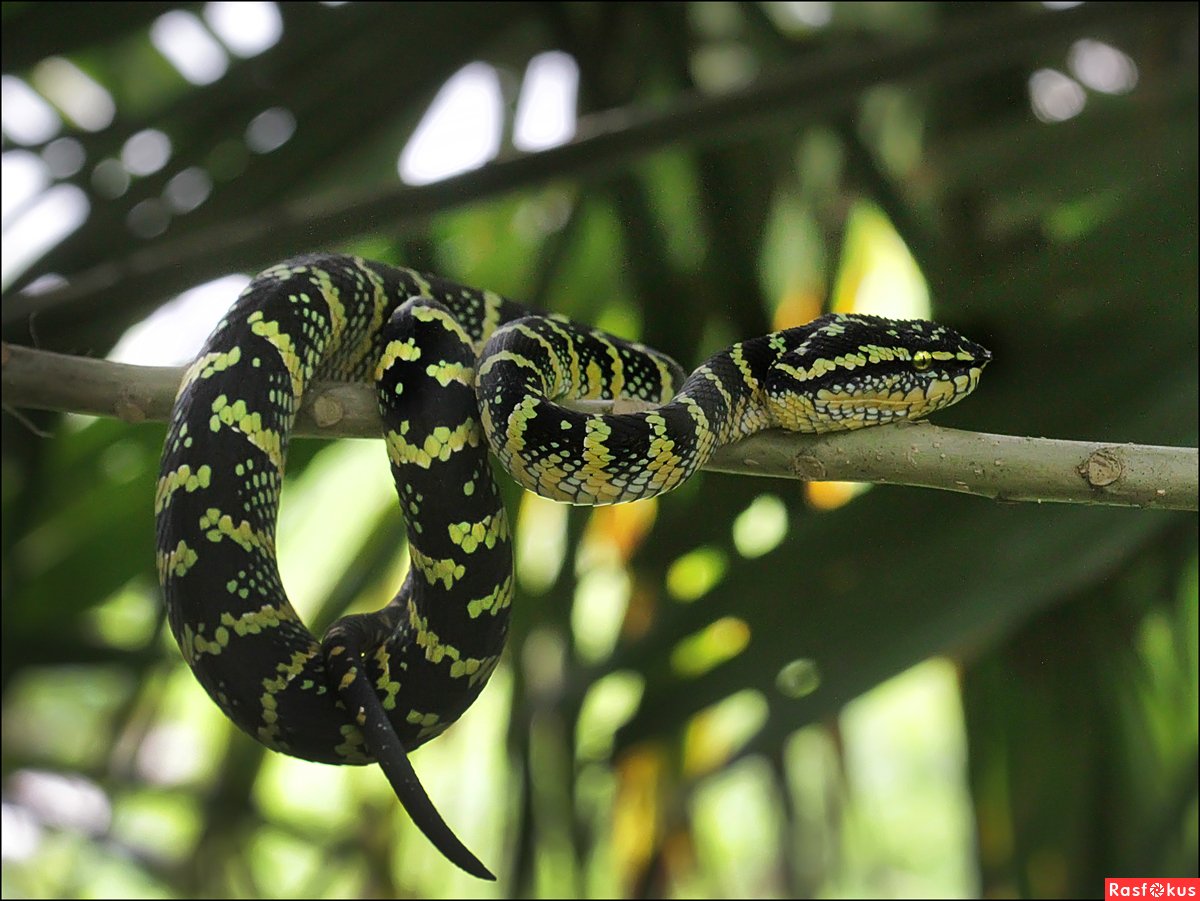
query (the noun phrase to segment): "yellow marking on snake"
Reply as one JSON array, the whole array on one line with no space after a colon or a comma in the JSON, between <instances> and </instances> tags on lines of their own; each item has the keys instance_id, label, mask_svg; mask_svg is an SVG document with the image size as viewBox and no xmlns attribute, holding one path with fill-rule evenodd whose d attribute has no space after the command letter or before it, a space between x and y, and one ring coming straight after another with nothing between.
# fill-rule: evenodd
<instances>
[{"instance_id":1,"label":"yellow marking on snake","mask_svg":"<svg viewBox=\"0 0 1200 901\"><path fill-rule=\"evenodd\" d=\"M645 420L650 427L653 435L649 447L649 455L650 459L646 466L647 470L653 473L659 473L665 470L669 471L680 465L682 458L674 452L676 444L675 440L668 434L666 420L660 415L656 413L646 414Z\"/></svg>"},{"instance_id":2,"label":"yellow marking on snake","mask_svg":"<svg viewBox=\"0 0 1200 901\"><path fill-rule=\"evenodd\" d=\"M441 640L437 634L428 628L428 618L419 616L414 609L410 609L410 626L415 632L415 644L424 650L425 658L432 663L437 664L450 660L449 675L451 680L466 677L469 685L487 677L498 659L498 655L482 658L464 657L459 649Z\"/></svg>"},{"instance_id":3,"label":"yellow marking on snake","mask_svg":"<svg viewBox=\"0 0 1200 901\"><path fill-rule=\"evenodd\" d=\"M388 343L381 354L377 365L374 371L374 377L376 381L380 380L392 364L398 361L415 361L421 358L421 349L416 345L415 338L400 340L393 340Z\"/></svg>"},{"instance_id":4,"label":"yellow marking on snake","mask_svg":"<svg viewBox=\"0 0 1200 901\"><path fill-rule=\"evenodd\" d=\"M504 540L510 537L507 516L501 512L489 516L480 522L466 522L450 523L447 528L450 540L468 554L473 554L481 545L491 550L499 540Z\"/></svg>"},{"instance_id":5,"label":"yellow marking on snake","mask_svg":"<svg viewBox=\"0 0 1200 901\"><path fill-rule=\"evenodd\" d=\"M444 388L453 382L472 388L474 384L474 368L454 362L439 361L438 363L430 364L426 369L426 374L435 380Z\"/></svg>"},{"instance_id":6,"label":"yellow marking on snake","mask_svg":"<svg viewBox=\"0 0 1200 901\"><path fill-rule=\"evenodd\" d=\"M526 474L533 475L533 470L521 454L525 446L526 423L535 418L541 401L531 396L527 396L511 411L504 429L504 442L499 451L506 456L511 456L510 464Z\"/></svg>"},{"instance_id":7,"label":"yellow marking on snake","mask_svg":"<svg viewBox=\"0 0 1200 901\"><path fill-rule=\"evenodd\" d=\"M249 412L245 401L239 399L230 404L227 396L222 394L213 401L211 408L210 429L216 433L222 425L230 427L243 434L256 447L266 455L274 467L279 471L283 471L282 442L280 432L264 427L262 421L263 414L259 412Z\"/></svg>"},{"instance_id":8,"label":"yellow marking on snake","mask_svg":"<svg viewBox=\"0 0 1200 901\"><path fill-rule=\"evenodd\" d=\"M581 470L581 474L585 475L584 487L594 496L603 498L619 496L620 491L612 485L613 477L608 467L614 458L607 444L612 434L612 429L604 416L590 416L585 421L585 436L583 442L583 455L584 465Z\"/></svg>"},{"instance_id":9,"label":"yellow marking on snake","mask_svg":"<svg viewBox=\"0 0 1200 901\"><path fill-rule=\"evenodd\" d=\"M183 540L180 540L175 548L170 553L156 552L157 569L161 580L165 581L167 577L172 576L178 578L184 576L196 562L198 558L197 552L186 544Z\"/></svg>"},{"instance_id":10,"label":"yellow marking on snake","mask_svg":"<svg viewBox=\"0 0 1200 901\"><path fill-rule=\"evenodd\" d=\"M471 340L459 322L443 310L429 307L417 307L413 312L414 319L425 322L438 322L448 331L452 333L464 344L472 344Z\"/></svg>"},{"instance_id":11,"label":"yellow marking on snake","mask_svg":"<svg viewBox=\"0 0 1200 901\"><path fill-rule=\"evenodd\" d=\"M311 274L319 295L325 302L327 309L329 322L327 351L332 352L340 346L347 323L346 308L342 302L339 290L332 280L328 272L321 269L313 269Z\"/></svg>"},{"instance_id":12,"label":"yellow marking on snake","mask_svg":"<svg viewBox=\"0 0 1200 901\"><path fill-rule=\"evenodd\" d=\"M242 352L240 347L236 346L225 352L214 352L200 356L187 369L181 381L180 391L194 380L211 377L215 374L223 372L235 366L241 360Z\"/></svg>"},{"instance_id":13,"label":"yellow marking on snake","mask_svg":"<svg viewBox=\"0 0 1200 901\"><path fill-rule=\"evenodd\" d=\"M671 370L666 361L663 357L657 354L648 355L658 371L659 383L662 387L661 398L665 400L671 397L674 392L672 387L673 377ZM641 352L647 352L649 349L641 345L635 345L635 349Z\"/></svg>"},{"instance_id":14,"label":"yellow marking on snake","mask_svg":"<svg viewBox=\"0 0 1200 901\"><path fill-rule=\"evenodd\" d=\"M468 614L474 620L486 612L495 615L510 606L513 595L513 582L511 576L508 577L490 593L480 598L470 600L467 605Z\"/></svg>"},{"instance_id":15,"label":"yellow marking on snake","mask_svg":"<svg viewBox=\"0 0 1200 901\"><path fill-rule=\"evenodd\" d=\"M548 397L578 396L583 376L581 358L578 345L568 329L556 318L547 318L544 322L545 326L559 336L566 346L567 360L565 368L561 362L561 355L553 350L552 345L549 363L551 373L543 373L543 377L552 375L552 387L547 387L546 393ZM570 385L563 385L561 376L565 376ZM540 334L536 334L539 341L546 343Z\"/></svg>"},{"instance_id":16,"label":"yellow marking on snake","mask_svg":"<svg viewBox=\"0 0 1200 901\"><path fill-rule=\"evenodd\" d=\"M604 341L603 343L610 360L609 369L610 391L611 396L615 398L622 396L626 383L626 379L623 362L618 348L612 342Z\"/></svg>"},{"instance_id":17,"label":"yellow marking on snake","mask_svg":"<svg viewBox=\"0 0 1200 901\"><path fill-rule=\"evenodd\" d=\"M194 627L190 624L184 627L180 642L181 648L188 663L192 665L204 655L218 656L229 643L230 638L228 630L220 627L216 628L211 639L202 634L205 629L205 624L198 624Z\"/></svg>"},{"instance_id":18,"label":"yellow marking on snake","mask_svg":"<svg viewBox=\"0 0 1200 901\"><path fill-rule=\"evenodd\" d=\"M364 310L370 314L359 324L356 319L363 319L361 312L358 317L345 316L346 328L354 326L352 337L355 343L347 353L350 360L366 360L386 319L390 315L392 304L388 287L381 275L359 258L353 258L356 265L356 287L364 291L364 283L370 287L366 291L370 299Z\"/></svg>"},{"instance_id":19,"label":"yellow marking on snake","mask_svg":"<svg viewBox=\"0 0 1200 901\"><path fill-rule=\"evenodd\" d=\"M431 726L436 724L440 721L440 717L435 713L423 713L414 710L409 712L407 716L407 721L414 724L418 724L424 726Z\"/></svg>"},{"instance_id":20,"label":"yellow marking on snake","mask_svg":"<svg viewBox=\"0 0 1200 901\"><path fill-rule=\"evenodd\" d=\"M381 702L385 710L390 711L396 710L397 696L402 687L401 682L391 677L391 657L386 644L381 644L375 650L372 656L378 670L379 674L375 681L376 691L382 695Z\"/></svg>"},{"instance_id":21,"label":"yellow marking on snake","mask_svg":"<svg viewBox=\"0 0 1200 901\"><path fill-rule=\"evenodd\" d=\"M358 726L346 722L338 728L344 740L333 747L338 757L349 763L370 762L373 758L371 754L366 751L365 739Z\"/></svg>"},{"instance_id":22,"label":"yellow marking on snake","mask_svg":"<svg viewBox=\"0 0 1200 901\"><path fill-rule=\"evenodd\" d=\"M510 362L527 369L540 373L539 369L535 363L522 355L515 354L510 351L501 351L489 356L478 369L478 374L480 378L501 362Z\"/></svg>"},{"instance_id":23,"label":"yellow marking on snake","mask_svg":"<svg viewBox=\"0 0 1200 901\"><path fill-rule=\"evenodd\" d=\"M427 278L420 273L414 270L408 270L407 275L417 286L419 290L416 296L421 297L433 297L434 292L430 283Z\"/></svg>"},{"instance_id":24,"label":"yellow marking on snake","mask_svg":"<svg viewBox=\"0 0 1200 901\"><path fill-rule=\"evenodd\" d=\"M266 321L262 311L256 311L246 319L252 333L263 338L276 349L281 360L288 372L292 383L292 393L298 404L303 394L304 383L308 372L296 351L291 337L285 333L281 332L279 323L274 321Z\"/></svg>"},{"instance_id":25,"label":"yellow marking on snake","mask_svg":"<svg viewBox=\"0 0 1200 901\"><path fill-rule=\"evenodd\" d=\"M434 558L425 554L415 547L410 545L410 553L413 565L420 571L430 585L441 581L446 590L450 590L454 582L462 578L466 572L465 565L455 560Z\"/></svg>"},{"instance_id":26,"label":"yellow marking on snake","mask_svg":"<svg viewBox=\"0 0 1200 901\"><path fill-rule=\"evenodd\" d=\"M428 470L434 461L447 461L451 455L468 447L478 447L483 438L477 422L471 418L453 428L438 425L419 445L409 442L405 436L390 430L386 435L389 457L395 465L414 464Z\"/></svg>"},{"instance_id":27,"label":"yellow marking on snake","mask_svg":"<svg viewBox=\"0 0 1200 901\"><path fill-rule=\"evenodd\" d=\"M872 364L877 364L883 361L892 361L898 358L896 353L896 349L888 346L870 345L864 345L859 348L860 352L866 355L868 361Z\"/></svg>"},{"instance_id":28,"label":"yellow marking on snake","mask_svg":"<svg viewBox=\"0 0 1200 901\"><path fill-rule=\"evenodd\" d=\"M603 371L598 360L594 359L589 359L586 369L586 385L583 392L580 396L585 399L593 399L602 396L603 392Z\"/></svg>"},{"instance_id":29,"label":"yellow marking on snake","mask_svg":"<svg viewBox=\"0 0 1200 901\"><path fill-rule=\"evenodd\" d=\"M560 361L560 356L553 343L540 333L540 331L519 322L509 328L537 342L544 350L547 355L547 368L539 367L536 363L524 356L505 352L489 355L487 362L507 360L532 370L546 380L544 390L547 397L558 397L568 390L562 385L561 374L563 368Z\"/></svg>"},{"instance_id":30,"label":"yellow marking on snake","mask_svg":"<svg viewBox=\"0 0 1200 901\"><path fill-rule=\"evenodd\" d=\"M482 324L480 344L485 343L499 326L502 314L503 298L491 291L483 291L484 317Z\"/></svg>"},{"instance_id":31,"label":"yellow marking on snake","mask_svg":"<svg viewBox=\"0 0 1200 901\"><path fill-rule=\"evenodd\" d=\"M212 468L206 464L199 466L193 474L191 465L184 464L159 478L157 485L154 508L156 514L160 513L176 491L182 488L187 493L191 493L202 488L207 488L211 485Z\"/></svg>"},{"instance_id":32,"label":"yellow marking on snake","mask_svg":"<svg viewBox=\"0 0 1200 901\"><path fill-rule=\"evenodd\" d=\"M258 634L266 629L277 628L283 623L298 622L298 618L290 606L284 607L277 607L270 604L264 604L256 611L248 611L235 618L229 613L222 614L221 621L223 626L233 629L234 633L240 637L251 634Z\"/></svg>"},{"instance_id":33,"label":"yellow marking on snake","mask_svg":"<svg viewBox=\"0 0 1200 901\"><path fill-rule=\"evenodd\" d=\"M759 388L758 381L754 375L749 362L745 357L745 350L742 343L738 343L731 349L731 359L739 371L744 384L746 385L750 392L757 392Z\"/></svg>"},{"instance_id":34,"label":"yellow marking on snake","mask_svg":"<svg viewBox=\"0 0 1200 901\"><path fill-rule=\"evenodd\" d=\"M208 539L216 544L224 538L230 538L244 550L274 553L274 543L272 538L264 532L254 529L248 521L242 520L235 527L231 515L222 513L218 508L209 508L199 521L198 525Z\"/></svg>"},{"instance_id":35,"label":"yellow marking on snake","mask_svg":"<svg viewBox=\"0 0 1200 901\"><path fill-rule=\"evenodd\" d=\"M702 372L703 377L713 385L721 396L725 403L727 408L732 412L734 406L733 399L728 389L718 375L710 369L704 368Z\"/></svg>"}]
</instances>

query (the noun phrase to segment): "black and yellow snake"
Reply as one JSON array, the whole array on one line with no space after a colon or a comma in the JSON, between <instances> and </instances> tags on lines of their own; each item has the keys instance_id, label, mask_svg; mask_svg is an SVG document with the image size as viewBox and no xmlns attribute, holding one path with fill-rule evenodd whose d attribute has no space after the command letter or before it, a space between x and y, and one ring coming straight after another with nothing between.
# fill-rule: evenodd
<instances>
[{"instance_id":1,"label":"black and yellow snake","mask_svg":"<svg viewBox=\"0 0 1200 901\"><path fill-rule=\"evenodd\" d=\"M513 588L512 535L488 462L489 449L524 487L575 504L611 504L651 497L680 485L722 445L767 428L819 433L915 418L952 404L972 391L991 354L948 328L927 322L841 314L735 345L710 359L686 379L670 357L557 317L535 316L500 295L346 255L299 257L268 269L253 281L213 332L183 380L167 433L156 497L158 569L174 636L199 682L233 722L268 747L304 759L341 765L379 762L412 819L450 860L479 877L492 876L445 825L420 786L406 754L446 729L472 704L498 662L506 637ZM320 642L302 623L286 598L276 561L275 529L289 433L306 386L318 378L376 383L389 457L408 532L411 569L395 599L377 613L343 617ZM589 414L559 406L559 400L637 399L658 405L635 414Z\"/></svg>"}]
</instances>

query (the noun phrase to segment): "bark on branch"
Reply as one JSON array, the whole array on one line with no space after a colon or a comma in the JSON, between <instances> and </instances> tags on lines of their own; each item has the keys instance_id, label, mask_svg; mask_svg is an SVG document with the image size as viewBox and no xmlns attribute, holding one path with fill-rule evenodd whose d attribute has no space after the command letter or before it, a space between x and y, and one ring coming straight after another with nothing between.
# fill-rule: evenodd
<instances>
[{"instance_id":1,"label":"bark on branch","mask_svg":"<svg viewBox=\"0 0 1200 901\"><path fill-rule=\"evenodd\" d=\"M813 437L779 432L766 432L720 450L706 468L713 471L814 481L833 480L860 481L937 488L1013 502L1059 502L1197 511L1198 503L1198 449L1023 437L944 429L924 422ZM183 368L134 366L4 344L0 353L4 407L41 409L119 418L128 422L167 421ZM380 425L372 388L361 384L320 383L310 388L300 409L295 434L320 437L378 437Z\"/></svg>"}]
</instances>

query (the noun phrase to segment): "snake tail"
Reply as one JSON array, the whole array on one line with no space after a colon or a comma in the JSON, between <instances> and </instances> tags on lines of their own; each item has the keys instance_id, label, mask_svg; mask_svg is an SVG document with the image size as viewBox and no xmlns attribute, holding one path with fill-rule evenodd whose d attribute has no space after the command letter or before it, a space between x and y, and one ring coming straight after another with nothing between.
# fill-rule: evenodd
<instances>
[{"instance_id":1,"label":"snake tail","mask_svg":"<svg viewBox=\"0 0 1200 901\"><path fill-rule=\"evenodd\" d=\"M478 424L473 388L475 350L470 338L448 308L425 297L402 304L384 326L384 345L374 375L393 479L406 519L411 568L399 593L381 612L344 617L332 625L323 642L325 656L342 701L363 732L364 739L414 823L447 858L473 876L495 880L493 875L450 830L422 789L406 751L441 733L474 702L499 660L507 636L512 590L513 555L508 518L489 466L486 440ZM407 741L399 736L388 713L403 713Z\"/></svg>"}]
</instances>

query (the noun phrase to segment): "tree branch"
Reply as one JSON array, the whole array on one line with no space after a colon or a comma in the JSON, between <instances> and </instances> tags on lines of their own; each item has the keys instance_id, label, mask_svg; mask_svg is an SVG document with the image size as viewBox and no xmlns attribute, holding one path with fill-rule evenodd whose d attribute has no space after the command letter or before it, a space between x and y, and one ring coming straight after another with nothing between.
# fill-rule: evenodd
<instances>
[{"instance_id":1,"label":"tree branch","mask_svg":"<svg viewBox=\"0 0 1200 901\"><path fill-rule=\"evenodd\" d=\"M713 471L814 481L845 480L927 487L978 495L1004 501L1057 502L1197 511L1198 505L1198 449L1020 437L946 429L926 423L913 423L815 437L770 431L721 449L706 468ZM0 347L4 407L41 409L120 418L126 422L167 421L183 368L135 366L47 352L5 343ZM372 389L364 384L320 383L309 388L297 417L295 434L325 438L379 436L380 423ZM605 409L612 405L591 405L591 409Z\"/></svg>"}]
</instances>

